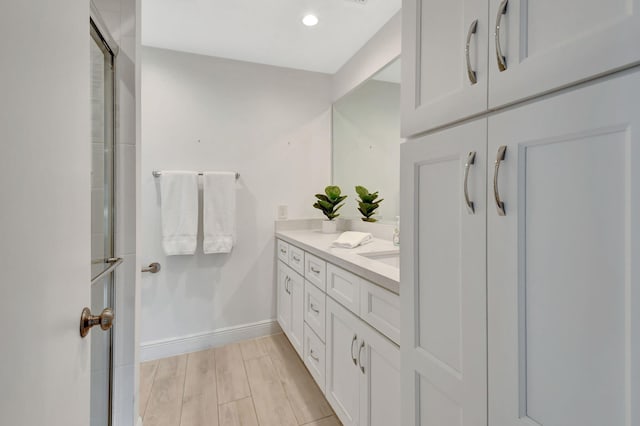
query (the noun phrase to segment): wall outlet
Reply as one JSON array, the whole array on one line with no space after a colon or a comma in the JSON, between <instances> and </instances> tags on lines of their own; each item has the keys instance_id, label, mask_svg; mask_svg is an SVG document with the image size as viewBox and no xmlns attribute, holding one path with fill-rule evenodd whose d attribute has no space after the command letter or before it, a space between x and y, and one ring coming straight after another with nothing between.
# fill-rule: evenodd
<instances>
[{"instance_id":1,"label":"wall outlet","mask_svg":"<svg viewBox=\"0 0 640 426\"><path fill-rule=\"evenodd\" d=\"M279 205L277 208L277 219L280 220L286 220L288 217L288 206L286 205Z\"/></svg>"}]
</instances>

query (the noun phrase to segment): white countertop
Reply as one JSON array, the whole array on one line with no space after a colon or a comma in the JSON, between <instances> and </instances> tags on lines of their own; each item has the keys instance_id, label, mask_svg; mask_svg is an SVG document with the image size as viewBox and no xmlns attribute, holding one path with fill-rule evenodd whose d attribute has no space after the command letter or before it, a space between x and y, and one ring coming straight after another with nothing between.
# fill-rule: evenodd
<instances>
[{"instance_id":1,"label":"white countertop","mask_svg":"<svg viewBox=\"0 0 640 426\"><path fill-rule=\"evenodd\" d=\"M399 279L399 269L381 262L358 255L364 253L388 251L396 251L400 248L393 245L391 241L375 238L372 242L353 249L337 248L331 247L331 244L340 234L325 234L318 230L283 230L276 232L276 237L302 249L331 263L370 281L398 295L400 290Z\"/></svg>"}]
</instances>

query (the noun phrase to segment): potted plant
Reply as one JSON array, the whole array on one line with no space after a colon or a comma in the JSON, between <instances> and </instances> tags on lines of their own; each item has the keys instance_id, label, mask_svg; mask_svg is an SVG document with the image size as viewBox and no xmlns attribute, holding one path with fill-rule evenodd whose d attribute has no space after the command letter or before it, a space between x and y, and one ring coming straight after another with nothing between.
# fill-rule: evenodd
<instances>
[{"instance_id":1,"label":"potted plant","mask_svg":"<svg viewBox=\"0 0 640 426\"><path fill-rule=\"evenodd\" d=\"M355 189L360 199L358 202L359 207L358 210L363 216L362 220L366 222L376 222L377 220L372 217L376 210L379 206L383 199L377 199L378 195L377 191L374 193L370 193L365 187L361 186L356 186Z\"/></svg>"},{"instance_id":2,"label":"potted plant","mask_svg":"<svg viewBox=\"0 0 640 426\"><path fill-rule=\"evenodd\" d=\"M317 201L312 206L322 211L322 213L328 218L323 223L322 227L323 233L335 233L337 229L337 224L334 219L340 215L336 212L344 205L343 201L348 197L341 195L341 189L337 186L327 186L325 189L325 194L316 194Z\"/></svg>"}]
</instances>

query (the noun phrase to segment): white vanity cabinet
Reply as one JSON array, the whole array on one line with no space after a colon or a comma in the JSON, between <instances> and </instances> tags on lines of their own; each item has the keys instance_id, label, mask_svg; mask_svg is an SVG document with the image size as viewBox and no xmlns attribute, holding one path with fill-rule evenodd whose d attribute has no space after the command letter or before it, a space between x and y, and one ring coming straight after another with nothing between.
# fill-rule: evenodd
<instances>
[{"instance_id":1,"label":"white vanity cabinet","mask_svg":"<svg viewBox=\"0 0 640 426\"><path fill-rule=\"evenodd\" d=\"M511 0L403 0L403 89L402 134L407 137L468 118L474 115L561 88L638 63L640 58L637 42L640 38L640 0L567 0L545 1Z\"/></svg>"},{"instance_id":2,"label":"white vanity cabinet","mask_svg":"<svg viewBox=\"0 0 640 426\"><path fill-rule=\"evenodd\" d=\"M400 300L398 295L338 266L282 240L277 240L277 249L284 248L290 266L302 253L304 278L282 261L278 261L278 320L282 328L341 421L346 426L381 426L398 425L400 421L400 351L397 345L400 338ZM304 297L298 300L297 293L299 282L303 283ZM302 338L299 333L300 327L303 331ZM303 321L297 312L302 312Z\"/></svg>"},{"instance_id":3,"label":"white vanity cabinet","mask_svg":"<svg viewBox=\"0 0 640 426\"><path fill-rule=\"evenodd\" d=\"M280 261L278 261L277 319L281 327L300 356L302 356L303 352L304 316L304 279L289 267Z\"/></svg>"},{"instance_id":4,"label":"white vanity cabinet","mask_svg":"<svg viewBox=\"0 0 640 426\"><path fill-rule=\"evenodd\" d=\"M359 336L360 326L360 320L353 314L330 298L327 305L327 343L326 347L327 353L327 371L325 395L344 426L355 426L360 424L359 414L360 410L360 372L358 362L358 351L361 340Z\"/></svg>"},{"instance_id":5,"label":"white vanity cabinet","mask_svg":"<svg viewBox=\"0 0 640 426\"><path fill-rule=\"evenodd\" d=\"M403 426L527 426L532 425L595 426L640 425L640 408L635 397L640 391L640 376L636 361L640 355L640 240L640 117L636 106L640 95L640 71L635 70L420 138L402 146L402 211L406 213L401 238L405 248L400 262L403 279L402 358ZM473 165L468 162L470 152L477 153Z\"/></svg>"},{"instance_id":6,"label":"white vanity cabinet","mask_svg":"<svg viewBox=\"0 0 640 426\"><path fill-rule=\"evenodd\" d=\"M397 424L400 418L400 355L398 347L362 321L334 300L329 298L327 305L327 364L326 395L343 425L387 426Z\"/></svg>"}]
</instances>

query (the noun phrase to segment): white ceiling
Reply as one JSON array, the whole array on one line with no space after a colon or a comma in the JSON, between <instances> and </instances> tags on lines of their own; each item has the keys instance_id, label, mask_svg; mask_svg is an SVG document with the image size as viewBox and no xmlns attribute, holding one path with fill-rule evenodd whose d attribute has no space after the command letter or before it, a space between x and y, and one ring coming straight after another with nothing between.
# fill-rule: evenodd
<instances>
[{"instance_id":1,"label":"white ceiling","mask_svg":"<svg viewBox=\"0 0 640 426\"><path fill-rule=\"evenodd\" d=\"M142 0L142 45L278 66L329 73L334 73L376 33L401 7L401 0L367 0L365 4L350 0ZM308 13L316 14L321 22L314 27L305 27L300 20Z\"/></svg>"}]
</instances>

